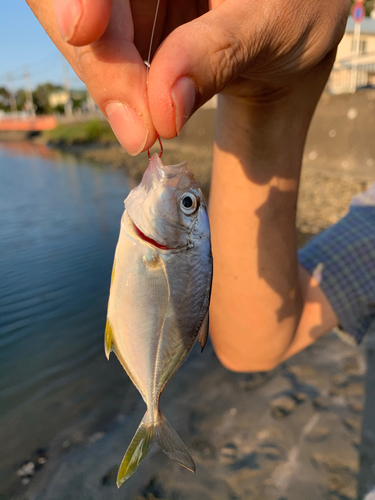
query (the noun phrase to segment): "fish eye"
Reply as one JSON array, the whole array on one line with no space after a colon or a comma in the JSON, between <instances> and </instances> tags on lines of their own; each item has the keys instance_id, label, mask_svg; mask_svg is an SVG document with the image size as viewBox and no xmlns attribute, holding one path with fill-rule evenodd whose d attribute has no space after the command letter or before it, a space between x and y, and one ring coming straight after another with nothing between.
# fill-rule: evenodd
<instances>
[{"instance_id":1,"label":"fish eye","mask_svg":"<svg viewBox=\"0 0 375 500\"><path fill-rule=\"evenodd\" d=\"M180 202L180 206L182 211L187 215L191 215L195 212L198 207L198 200L194 193L188 192L182 195Z\"/></svg>"}]
</instances>

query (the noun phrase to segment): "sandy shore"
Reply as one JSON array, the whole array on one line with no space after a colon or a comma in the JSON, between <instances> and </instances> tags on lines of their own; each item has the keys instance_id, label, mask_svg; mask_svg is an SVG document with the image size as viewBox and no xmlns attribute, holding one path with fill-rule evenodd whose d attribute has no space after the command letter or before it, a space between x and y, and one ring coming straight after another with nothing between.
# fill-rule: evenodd
<instances>
[{"instance_id":1,"label":"sandy shore","mask_svg":"<svg viewBox=\"0 0 375 500\"><path fill-rule=\"evenodd\" d=\"M133 477L118 491L115 484L118 466L145 410L141 398L133 387L127 390L126 400L111 420L100 425L79 421L51 444L47 462L20 489L15 498L33 500L103 499L152 500L355 500L357 496L357 479L359 471L359 451L364 403L365 349L345 345L335 334L330 334L270 373L234 374L221 367L209 344L201 356L197 347L169 385L162 399L162 409L191 452L197 466L197 474L193 475L171 462L155 448ZM375 176L366 172L345 172L335 167L327 169L316 161L306 161L302 176L297 225L300 243L332 224L345 214L351 197L366 188ZM178 139L165 143L164 162L175 163L187 158L203 190L208 193L212 158L213 112L206 110L195 116ZM68 152L119 168L125 166L135 185L145 168L146 156L132 158L115 145L99 149L78 147ZM81 439L74 438L81 433Z\"/></svg>"}]
</instances>

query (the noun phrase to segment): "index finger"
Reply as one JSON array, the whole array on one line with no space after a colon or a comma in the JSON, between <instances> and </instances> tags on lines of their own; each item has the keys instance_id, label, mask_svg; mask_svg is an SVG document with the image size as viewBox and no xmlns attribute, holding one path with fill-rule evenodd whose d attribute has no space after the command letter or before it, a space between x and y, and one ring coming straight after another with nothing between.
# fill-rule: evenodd
<instances>
[{"instance_id":1,"label":"index finger","mask_svg":"<svg viewBox=\"0 0 375 500\"><path fill-rule=\"evenodd\" d=\"M106 29L110 19L113 0L91 0L87 2L83 0L53 0L53 4L57 23L62 40L76 46L81 46L90 44L102 36Z\"/></svg>"}]
</instances>

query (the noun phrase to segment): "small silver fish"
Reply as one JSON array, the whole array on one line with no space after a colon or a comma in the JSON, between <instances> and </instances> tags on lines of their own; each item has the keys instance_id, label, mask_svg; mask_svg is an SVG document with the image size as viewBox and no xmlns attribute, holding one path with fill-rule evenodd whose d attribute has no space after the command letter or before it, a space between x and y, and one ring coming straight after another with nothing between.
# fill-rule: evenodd
<instances>
[{"instance_id":1,"label":"small silver fish","mask_svg":"<svg viewBox=\"0 0 375 500\"><path fill-rule=\"evenodd\" d=\"M154 154L140 184L132 190L126 200L113 267L105 337L105 351L108 359L112 349L147 405L147 410L120 465L117 480L118 487L132 475L156 441L168 457L194 472L195 465L186 447L159 409L160 394L185 359L198 337L203 351L208 333L208 310L210 299L212 275L212 260L209 223L204 197L186 163L165 167L156 153Z\"/></svg>"}]
</instances>

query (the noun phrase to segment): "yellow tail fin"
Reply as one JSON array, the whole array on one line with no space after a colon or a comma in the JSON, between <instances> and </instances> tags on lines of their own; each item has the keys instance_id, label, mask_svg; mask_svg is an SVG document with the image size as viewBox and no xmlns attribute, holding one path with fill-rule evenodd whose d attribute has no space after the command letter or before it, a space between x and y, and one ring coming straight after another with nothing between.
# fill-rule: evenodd
<instances>
[{"instance_id":1,"label":"yellow tail fin","mask_svg":"<svg viewBox=\"0 0 375 500\"><path fill-rule=\"evenodd\" d=\"M117 479L117 486L119 487L132 475L149 452L152 445L155 440L162 450L170 458L189 470L195 473L195 465L186 447L162 413L159 410L157 423L149 423L149 416L147 411L142 420L126 452L119 469Z\"/></svg>"}]
</instances>

